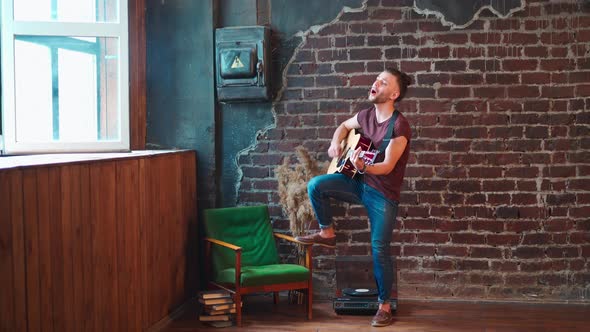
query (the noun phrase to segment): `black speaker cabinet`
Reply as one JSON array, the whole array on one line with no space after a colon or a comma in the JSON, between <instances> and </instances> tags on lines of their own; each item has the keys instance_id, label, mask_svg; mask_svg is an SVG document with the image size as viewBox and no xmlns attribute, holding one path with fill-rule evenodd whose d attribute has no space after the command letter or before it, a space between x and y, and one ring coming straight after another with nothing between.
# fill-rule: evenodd
<instances>
[{"instance_id":1,"label":"black speaker cabinet","mask_svg":"<svg viewBox=\"0 0 590 332\"><path fill-rule=\"evenodd\" d=\"M216 83L218 100L222 102L265 101L270 99L270 54L269 50L270 34L270 28L262 26L253 26L249 27L232 27L216 29L216 45L215 49L216 63Z\"/></svg>"}]
</instances>

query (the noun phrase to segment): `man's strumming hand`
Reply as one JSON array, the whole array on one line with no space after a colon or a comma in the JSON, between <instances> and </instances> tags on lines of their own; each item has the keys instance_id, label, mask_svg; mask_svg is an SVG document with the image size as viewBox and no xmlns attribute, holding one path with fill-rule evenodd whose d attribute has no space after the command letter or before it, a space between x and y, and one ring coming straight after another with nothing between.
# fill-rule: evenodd
<instances>
[{"instance_id":1,"label":"man's strumming hand","mask_svg":"<svg viewBox=\"0 0 590 332\"><path fill-rule=\"evenodd\" d=\"M328 153L331 158L339 157L342 152L342 149L341 144L336 142L332 141L330 146L328 150Z\"/></svg>"}]
</instances>

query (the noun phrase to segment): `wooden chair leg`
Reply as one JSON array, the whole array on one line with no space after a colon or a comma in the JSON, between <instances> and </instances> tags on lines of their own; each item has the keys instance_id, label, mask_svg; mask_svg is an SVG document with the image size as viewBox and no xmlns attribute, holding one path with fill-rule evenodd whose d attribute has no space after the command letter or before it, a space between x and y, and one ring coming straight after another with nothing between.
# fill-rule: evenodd
<instances>
[{"instance_id":1,"label":"wooden chair leg","mask_svg":"<svg viewBox=\"0 0 590 332\"><path fill-rule=\"evenodd\" d=\"M242 325L242 302L241 295L237 293L235 294L236 314L236 323L238 327L241 327Z\"/></svg>"},{"instance_id":2,"label":"wooden chair leg","mask_svg":"<svg viewBox=\"0 0 590 332\"><path fill-rule=\"evenodd\" d=\"M307 316L308 320L312 320L312 306L313 298L312 289L310 288L308 288L307 293Z\"/></svg>"},{"instance_id":3,"label":"wooden chair leg","mask_svg":"<svg viewBox=\"0 0 590 332\"><path fill-rule=\"evenodd\" d=\"M274 292L273 293L273 302L275 305L278 304L279 294L280 293L276 291Z\"/></svg>"}]
</instances>

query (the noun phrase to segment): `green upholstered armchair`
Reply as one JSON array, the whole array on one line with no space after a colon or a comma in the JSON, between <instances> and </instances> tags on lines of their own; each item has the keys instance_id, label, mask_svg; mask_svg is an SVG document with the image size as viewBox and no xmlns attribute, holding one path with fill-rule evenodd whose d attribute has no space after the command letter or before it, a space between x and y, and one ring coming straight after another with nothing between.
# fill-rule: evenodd
<instances>
[{"instance_id":1,"label":"green upholstered armchair","mask_svg":"<svg viewBox=\"0 0 590 332\"><path fill-rule=\"evenodd\" d=\"M224 289L232 293L236 304L237 325L241 326L241 318L242 295L256 292L273 292L275 305L278 300L278 292L285 290L303 290L307 295L307 313L308 319L312 319L312 269L311 246L306 246L306 253L305 266L293 264L280 264L275 239L279 238L298 243L294 238L283 234L273 233L267 206L249 206L228 208L208 209L204 211L206 271L210 286Z\"/></svg>"}]
</instances>

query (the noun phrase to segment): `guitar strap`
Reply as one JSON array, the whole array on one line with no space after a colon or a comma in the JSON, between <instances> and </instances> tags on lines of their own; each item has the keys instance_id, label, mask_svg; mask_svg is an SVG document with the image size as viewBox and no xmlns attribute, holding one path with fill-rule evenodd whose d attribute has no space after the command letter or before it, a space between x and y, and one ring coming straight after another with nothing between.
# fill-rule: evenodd
<instances>
[{"instance_id":1,"label":"guitar strap","mask_svg":"<svg viewBox=\"0 0 590 332\"><path fill-rule=\"evenodd\" d=\"M378 149L380 153L384 153L390 141L395 133L394 128L395 123L399 114L400 113L396 110L392 113L392 117L388 125L388 128L383 140Z\"/></svg>"}]
</instances>

